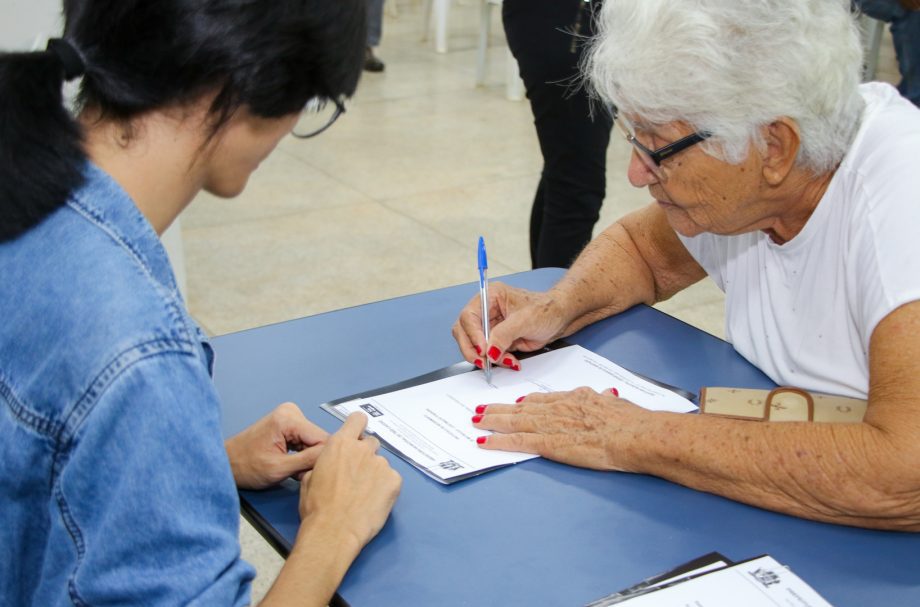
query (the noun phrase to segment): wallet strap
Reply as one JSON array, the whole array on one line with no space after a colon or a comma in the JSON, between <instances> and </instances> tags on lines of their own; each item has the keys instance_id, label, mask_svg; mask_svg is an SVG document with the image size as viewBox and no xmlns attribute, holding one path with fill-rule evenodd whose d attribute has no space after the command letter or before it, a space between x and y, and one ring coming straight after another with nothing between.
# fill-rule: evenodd
<instances>
[{"instance_id":1,"label":"wallet strap","mask_svg":"<svg viewBox=\"0 0 920 607\"><path fill-rule=\"evenodd\" d=\"M774 398L778 397L784 394L790 393L795 394L805 399L807 410L807 421L814 421L814 401L810 393L802 389L791 387L779 387L770 391L765 401L765 411L764 420L770 420L773 409L774 402Z\"/></svg>"}]
</instances>

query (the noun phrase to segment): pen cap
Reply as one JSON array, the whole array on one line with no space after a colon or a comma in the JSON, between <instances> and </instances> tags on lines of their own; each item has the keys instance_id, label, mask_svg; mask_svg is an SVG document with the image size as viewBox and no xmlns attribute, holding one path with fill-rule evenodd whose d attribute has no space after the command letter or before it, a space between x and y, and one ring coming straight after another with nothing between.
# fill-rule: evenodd
<instances>
[{"instance_id":1,"label":"pen cap","mask_svg":"<svg viewBox=\"0 0 920 607\"><path fill-rule=\"evenodd\" d=\"M488 265L486 251L483 237L480 235L478 242L478 265L480 288L483 288L486 278L486 272Z\"/></svg>"}]
</instances>

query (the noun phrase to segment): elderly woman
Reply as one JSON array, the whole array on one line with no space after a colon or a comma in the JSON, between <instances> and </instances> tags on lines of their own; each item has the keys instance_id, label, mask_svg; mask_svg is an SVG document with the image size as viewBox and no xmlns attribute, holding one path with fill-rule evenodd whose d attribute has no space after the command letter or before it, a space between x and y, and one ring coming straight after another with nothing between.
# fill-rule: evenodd
<instances>
[{"instance_id":1,"label":"elderly woman","mask_svg":"<svg viewBox=\"0 0 920 607\"><path fill-rule=\"evenodd\" d=\"M709 275L726 293L726 335L736 349L780 384L869 399L865 421L857 424L755 423L705 416L651 412L614 397L586 391L530 395L518 405L489 405L477 427L493 431L482 448L533 452L571 465L650 474L765 508L822 521L877 528L920 530L920 205L920 112L886 84L859 84L862 59L858 33L845 0L607 0L586 71L597 94L618 109L617 124L634 148L627 176L635 187L647 187L654 202L612 224L588 246L564 278L547 293L534 293L496 284L491 290L493 332L485 342L475 300L463 310L453 331L465 358L474 362L483 355L507 367L519 364L513 351L528 351L637 304L660 302Z\"/></svg>"}]
</instances>

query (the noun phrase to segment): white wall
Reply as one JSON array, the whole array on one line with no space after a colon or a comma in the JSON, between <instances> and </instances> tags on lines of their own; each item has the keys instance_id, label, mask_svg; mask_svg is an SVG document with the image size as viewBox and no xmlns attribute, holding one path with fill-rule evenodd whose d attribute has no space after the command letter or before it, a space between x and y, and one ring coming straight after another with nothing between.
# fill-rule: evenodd
<instances>
[{"instance_id":1,"label":"white wall","mask_svg":"<svg viewBox=\"0 0 920 607\"><path fill-rule=\"evenodd\" d=\"M4 50L27 50L32 48L33 44L38 36L45 38L59 34L62 28L61 9L61 0L0 0L0 47Z\"/></svg>"},{"instance_id":2,"label":"white wall","mask_svg":"<svg viewBox=\"0 0 920 607\"><path fill-rule=\"evenodd\" d=\"M0 0L0 50L27 50L44 47L47 38L59 35L63 26L61 0ZM180 290L186 295L186 276L182 243L180 222L178 218L161 238L171 261Z\"/></svg>"}]
</instances>

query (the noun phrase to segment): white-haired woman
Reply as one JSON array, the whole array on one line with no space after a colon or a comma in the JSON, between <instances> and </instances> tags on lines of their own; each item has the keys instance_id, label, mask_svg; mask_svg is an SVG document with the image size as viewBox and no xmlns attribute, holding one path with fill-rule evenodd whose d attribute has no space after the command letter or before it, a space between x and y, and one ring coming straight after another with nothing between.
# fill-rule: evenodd
<instances>
[{"instance_id":1,"label":"white-haired woman","mask_svg":"<svg viewBox=\"0 0 920 607\"><path fill-rule=\"evenodd\" d=\"M558 285L544 295L497 285L490 290L494 326L488 342L483 338L476 301L464 308L453 332L467 360L488 355L495 364L518 365L514 352L531 350L636 304L660 302L708 275L726 292L726 335L736 349L780 384L869 399L863 424L750 423L713 417L650 412L621 400L584 391L529 395L520 405L490 405L474 421L479 428L496 431L481 446L532 452L578 466L655 474L692 487L801 517L865 527L920 530L920 195L920 112L887 84L859 84L862 47L846 0L607 0L600 18L600 31L585 68L597 95L617 109L617 122L635 148L628 174L632 185L649 188L652 204L619 220L593 241Z\"/></svg>"}]
</instances>

